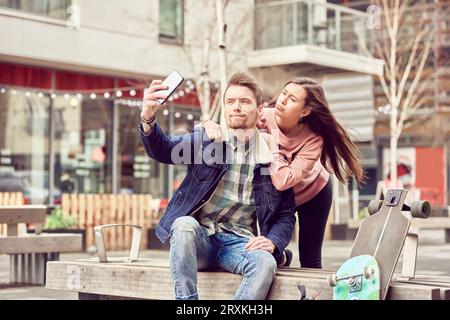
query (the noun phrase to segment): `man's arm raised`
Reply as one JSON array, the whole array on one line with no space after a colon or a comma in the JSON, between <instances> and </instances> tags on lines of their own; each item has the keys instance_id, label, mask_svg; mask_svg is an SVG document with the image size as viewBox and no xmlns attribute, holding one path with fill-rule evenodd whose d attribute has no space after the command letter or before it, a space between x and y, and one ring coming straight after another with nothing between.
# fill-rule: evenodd
<instances>
[{"instance_id":1,"label":"man's arm raised","mask_svg":"<svg viewBox=\"0 0 450 320\"><path fill-rule=\"evenodd\" d=\"M162 85L160 80L154 80L144 93L143 104L142 110L140 115L142 124L140 125L141 139L147 154L153 159L159 162L167 164L188 164L193 163L194 145L194 141L201 143L201 131L196 130L192 133L180 136L169 136L163 133L155 119L156 113L162 106L156 99L165 99L167 96L157 92L168 88Z\"/></svg>"}]
</instances>

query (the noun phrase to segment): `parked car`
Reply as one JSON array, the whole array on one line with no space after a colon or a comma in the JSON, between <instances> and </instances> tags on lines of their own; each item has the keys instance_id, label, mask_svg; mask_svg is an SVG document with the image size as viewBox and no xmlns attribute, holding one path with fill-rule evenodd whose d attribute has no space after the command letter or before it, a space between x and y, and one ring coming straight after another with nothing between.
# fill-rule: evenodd
<instances>
[{"instance_id":1,"label":"parked car","mask_svg":"<svg viewBox=\"0 0 450 320\"><path fill-rule=\"evenodd\" d=\"M31 198L32 192L26 180L14 173L2 173L0 176L0 192L5 192L9 193L16 192L20 192L24 195L25 199L25 204L31 203ZM44 199L36 199L36 201L43 200Z\"/></svg>"},{"instance_id":2,"label":"parked car","mask_svg":"<svg viewBox=\"0 0 450 320\"><path fill-rule=\"evenodd\" d=\"M24 172L4 173L0 173L0 192L19 192L23 193L24 197L24 204L41 204L48 203L48 198L49 194L48 187L48 176L46 173L43 180L43 186L40 188L36 187L31 184L32 179L31 175L40 173L32 173L29 171L22 171ZM54 195L54 202L59 203L61 195L60 189L55 188Z\"/></svg>"}]
</instances>

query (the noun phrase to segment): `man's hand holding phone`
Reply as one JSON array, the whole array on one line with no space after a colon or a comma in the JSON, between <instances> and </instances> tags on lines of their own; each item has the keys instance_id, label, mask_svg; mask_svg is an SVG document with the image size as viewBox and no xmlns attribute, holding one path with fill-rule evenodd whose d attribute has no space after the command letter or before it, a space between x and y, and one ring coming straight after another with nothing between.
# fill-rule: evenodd
<instances>
[{"instance_id":1,"label":"man's hand holding phone","mask_svg":"<svg viewBox=\"0 0 450 320\"><path fill-rule=\"evenodd\" d=\"M184 80L183 76L174 69L164 81L156 80L152 81L151 86L144 91L143 106L141 114L141 119L143 123L143 126L145 133L149 133L151 131L156 111L165 103L167 99L177 88Z\"/></svg>"},{"instance_id":2,"label":"man's hand holding phone","mask_svg":"<svg viewBox=\"0 0 450 320\"><path fill-rule=\"evenodd\" d=\"M141 116L142 120L146 121L150 121L152 119L156 112L162 105L158 100L163 99L164 101L167 97L167 93L161 92L161 91L169 89L167 85L162 85L162 80L153 80L151 84L148 88L144 90L143 107L142 106Z\"/></svg>"}]
</instances>

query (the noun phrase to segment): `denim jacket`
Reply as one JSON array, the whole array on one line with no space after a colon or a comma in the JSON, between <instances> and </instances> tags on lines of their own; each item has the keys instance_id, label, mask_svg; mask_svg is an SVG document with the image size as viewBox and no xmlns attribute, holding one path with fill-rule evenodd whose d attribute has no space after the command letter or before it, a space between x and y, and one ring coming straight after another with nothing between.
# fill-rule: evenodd
<instances>
[{"instance_id":1,"label":"denim jacket","mask_svg":"<svg viewBox=\"0 0 450 320\"><path fill-rule=\"evenodd\" d=\"M177 218L193 214L199 210L210 198L227 169L227 151L228 145L224 142L212 142L207 139L203 127L197 127L189 134L181 136L166 136L156 122L150 134L145 136L141 125L140 130L141 139L147 154L156 161L167 164L187 164L188 168L187 175L170 201L166 211L159 223L156 230L157 237L163 242L169 238L172 224ZM268 170L269 164L257 164L254 171L253 190L256 207L256 217L261 235L266 237L274 243L276 248L273 254L278 261L281 254L290 242L293 233L295 222L295 202L293 188L280 192L274 188Z\"/></svg>"}]
</instances>

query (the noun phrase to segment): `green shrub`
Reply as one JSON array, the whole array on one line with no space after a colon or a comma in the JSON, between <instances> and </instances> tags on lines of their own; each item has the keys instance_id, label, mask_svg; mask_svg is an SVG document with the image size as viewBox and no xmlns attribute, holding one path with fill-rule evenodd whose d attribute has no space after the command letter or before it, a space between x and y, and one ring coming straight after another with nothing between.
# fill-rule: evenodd
<instances>
[{"instance_id":1,"label":"green shrub","mask_svg":"<svg viewBox=\"0 0 450 320\"><path fill-rule=\"evenodd\" d=\"M369 216L368 208L366 207L359 209L359 211L358 216L360 220L364 219Z\"/></svg>"},{"instance_id":2,"label":"green shrub","mask_svg":"<svg viewBox=\"0 0 450 320\"><path fill-rule=\"evenodd\" d=\"M65 214L64 213L61 208L56 208L52 210L51 214L46 217L46 220L44 228L47 229L67 229L71 227L76 225L77 221L76 217L71 217Z\"/></svg>"}]
</instances>

